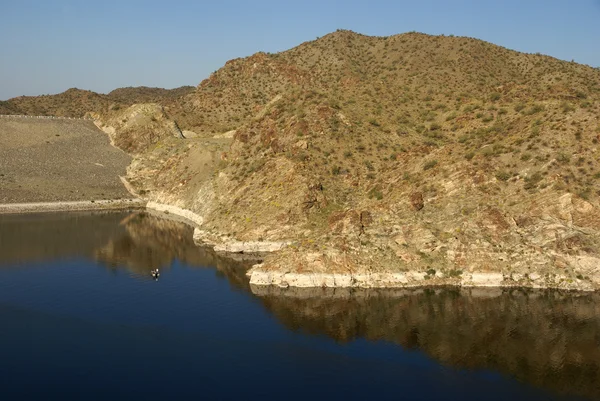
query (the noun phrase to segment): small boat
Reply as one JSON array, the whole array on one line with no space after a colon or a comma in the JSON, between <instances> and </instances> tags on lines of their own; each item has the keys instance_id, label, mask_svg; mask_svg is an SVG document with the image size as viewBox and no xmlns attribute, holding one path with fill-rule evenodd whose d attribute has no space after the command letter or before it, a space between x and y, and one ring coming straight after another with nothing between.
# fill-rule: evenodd
<instances>
[{"instance_id":1,"label":"small boat","mask_svg":"<svg viewBox=\"0 0 600 401\"><path fill-rule=\"evenodd\" d=\"M158 279L160 275L159 270L158 268L154 270L150 270L152 271L150 272L152 276L155 280L159 280Z\"/></svg>"}]
</instances>

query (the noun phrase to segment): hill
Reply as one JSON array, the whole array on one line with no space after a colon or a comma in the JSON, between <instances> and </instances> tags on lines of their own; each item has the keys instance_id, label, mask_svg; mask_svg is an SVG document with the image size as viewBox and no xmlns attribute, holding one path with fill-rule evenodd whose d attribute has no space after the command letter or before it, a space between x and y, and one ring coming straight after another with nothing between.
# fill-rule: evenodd
<instances>
[{"instance_id":1,"label":"hill","mask_svg":"<svg viewBox=\"0 0 600 401\"><path fill-rule=\"evenodd\" d=\"M157 103L180 97L193 91L193 87L185 86L180 88L170 89L140 87L118 88L107 95L95 93L91 91L72 88L62 93L56 95L24 96L14 98L0 102L0 114L12 114L45 116L75 117L80 118L89 112L102 112L110 109L117 109L139 103Z\"/></svg>"},{"instance_id":2,"label":"hill","mask_svg":"<svg viewBox=\"0 0 600 401\"><path fill-rule=\"evenodd\" d=\"M528 286L591 289L600 287L600 227L598 142L600 138L600 71L584 65L561 61L544 55L520 53L475 39L410 33L386 37L371 37L348 31L339 31L278 54L258 53L247 58L231 60L188 94L159 101L159 106L97 110L97 123L135 157L128 176L133 188L148 199L190 210L201 216L204 222L198 237L215 242L289 240L294 244L269 257L251 272L251 283L308 286L334 285L367 286L444 284ZM185 140L174 137L180 129Z\"/></svg>"},{"instance_id":3,"label":"hill","mask_svg":"<svg viewBox=\"0 0 600 401\"><path fill-rule=\"evenodd\" d=\"M398 278L416 282L511 283L545 286L596 286L600 221L597 184L600 179L598 160L600 71L544 56L519 53L471 38L437 37L413 33L379 39L342 31L279 54L260 54L231 61L205 81L171 114L182 127L206 136L236 130L231 148L218 167L218 177L214 182L214 209L207 215L206 228L242 239L293 238L300 244L267 259L257 271L300 272L311 279L300 278L291 285L325 284L323 273L366 272L397 272L417 270L420 274ZM192 200L198 189L148 187L150 191L188 194ZM284 286L297 279L288 274L279 279ZM169 183L167 170L161 182ZM183 169L186 162L172 162ZM191 200L185 206L195 208Z\"/></svg>"},{"instance_id":4,"label":"hill","mask_svg":"<svg viewBox=\"0 0 600 401\"><path fill-rule=\"evenodd\" d=\"M119 88L108 93L107 97L113 101L121 104L128 105L139 103L158 103L171 99L175 99L188 94L196 89L192 86L183 86L178 88L170 89L143 87L135 87Z\"/></svg>"}]
</instances>

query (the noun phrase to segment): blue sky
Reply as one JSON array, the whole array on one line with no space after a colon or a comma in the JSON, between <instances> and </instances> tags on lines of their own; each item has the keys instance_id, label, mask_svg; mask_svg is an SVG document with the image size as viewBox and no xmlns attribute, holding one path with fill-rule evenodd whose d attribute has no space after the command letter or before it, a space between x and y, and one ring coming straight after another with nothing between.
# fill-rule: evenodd
<instances>
[{"instance_id":1,"label":"blue sky","mask_svg":"<svg viewBox=\"0 0 600 401\"><path fill-rule=\"evenodd\" d=\"M231 58L244 57L259 51L275 52L284 50L341 28L371 35L389 35L411 31L428 33L475 37L516 50L533 53L537 52L598 67L600 63L600 0L526 0L468 1L416 0L410 1L356 0L250 1L219 0L207 1L177 0L164 1L112 0L93 1L83 0L0 0L0 100L16 96L59 93L73 86L105 93L117 87L146 85L170 88L185 85L196 85Z\"/></svg>"}]
</instances>

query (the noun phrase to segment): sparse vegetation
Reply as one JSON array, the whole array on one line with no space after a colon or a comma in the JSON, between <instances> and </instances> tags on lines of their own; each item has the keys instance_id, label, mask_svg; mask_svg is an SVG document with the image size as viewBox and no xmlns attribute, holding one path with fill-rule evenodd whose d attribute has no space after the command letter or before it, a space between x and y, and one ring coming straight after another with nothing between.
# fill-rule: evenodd
<instances>
[{"instance_id":1,"label":"sparse vegetation","mask_svg":"<svg viewBox=\"0 0 600 401\"><path fill-rule=\"evenodd\" d=\"M437 165L438 163L438 161L436 160L429 160L431 161L427 161L423 166L423 170L427 170L431 169Z\"/></svg>"}]
</instances>

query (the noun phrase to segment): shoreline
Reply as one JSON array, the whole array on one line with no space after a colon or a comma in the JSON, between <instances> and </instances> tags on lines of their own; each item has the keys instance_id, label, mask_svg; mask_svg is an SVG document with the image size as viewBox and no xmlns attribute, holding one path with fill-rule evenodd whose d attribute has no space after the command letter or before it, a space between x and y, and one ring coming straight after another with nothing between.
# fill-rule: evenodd
<instances>
[{"instance_id":1,"label":"shoreline","mask_svg":"<svg viewBox=\"0 0 600 401\"><path fill-rule=\"evenodd\" d=\"M598 292L593 283L560 275L548 277L535 272L528 274L519 274L508 272L491 272L477 271L465 272L458 277L445 277L438 272L433 277L424 272L417 271L395 272L317 273L293 273L286 270L264 271L262 263L256 263L246 273L253 292L257 293L274 291L278 292L329 289L343 291L370 290L392 290L452 287L466 289L525 289L540 290L549 289L583 293ZM291 244L291 241L239 241L203 231L200 227L203 217L189 210L156 202L148 202L147 209L172 219L174 215L194 227L194 242L199 246L210 246L218 253L234 259L236 255L267 254L276 252ZM221 241L214 241L217 237Z\"/></svg>"},{"instance_id":2,"label":"shoreline","mask_svg":"<svg viewBox=\"0 0 600 401\"><path fill-rule=\"evenodd\" d=\"M0 214L14 214L37 213L53 212L76 211L114 210L131 209L146 209L146 202L141 199L119 199L117 200L66 201L46 202L14 203L4 204L0 204Z\"/></svg>"},{"instance_id":3,"label":"shoreline","mask_svg":"<svg viewBox=\"0 0 600 401\"><path fill-rule=\"evenodd\" d=\"M350 287L291 287L285 288L274 286L262 286L250 285L250 289L254 295L261 297L282 297L290 299L305 300L324 298L331 299L342 299L346 300L352 298L368 299L377 297L398 298L430 291L436 293L447 291L455 291L460 294L482 299L496 298L507 292L516 291L531 294L541 294L545 291L555 291L571 296L588 296L600 293L593 291L582 291L548 287L549 288L538 288L518 286L507 287L466 287L454 285L444 285L404 287L386 287L372 288Z\"/></svg>"},{"instance_id":4,"label":"shoreline","mask_svg":"<svg viewBox=\"0 0 600 401\"><path fill-rule=\"evenodd\" d=\"M501 272L466 272L460 277L444 277L437 274L430 277L424 272L414 271L401 272L353 273L294 273L287 271L272 270L268 271L262 270L262 263L258 263L246 272L253 293L273 293L325 290L353 291L360 290L403 290L422 288L433 288L451 287L463 289L552 289L583 293L598 292L593 284L580 280L574 281L565 276L543 277L536 273L524 276ZM138 198L120 200L24 203L0 204L0 214L12 214L46 212L142 209L159 216L169 219L176 219L194 227L194 242L199 246L209 246L222 255L233 258L237 255L276 252L289 244L289 241L273 242L244 242L212 235L199 229L203 221L203 217L189 210L152 201L145 201ZM221 243L209 240L210 236L221 239Z\"/></svg>"},{"instance_id":5,"label":"shoreline","mask_svg":"<svg viewBox=\"0 0 600 401\"><path fill-rule=\"evenodd\" d=\"M466 289L470 288L479 289L512 289L516 288L531 289L546 289L582 292L580 293L598 292L592 284L581 280L573 281L565 276L557 276L550 278L533 273L528 277L521 275L499 272L466 272L459 277L445 277L441 275L429 276L421 271L362 273L294 273L278 271L262 271L260 264L252 267L247 273L253 293L267 293L273 290L292 293L297 291L328 290L350 291L387 289L392 290L403 290L422 288L437 288L448 287Z\"/></svg>"}]
</instances>

